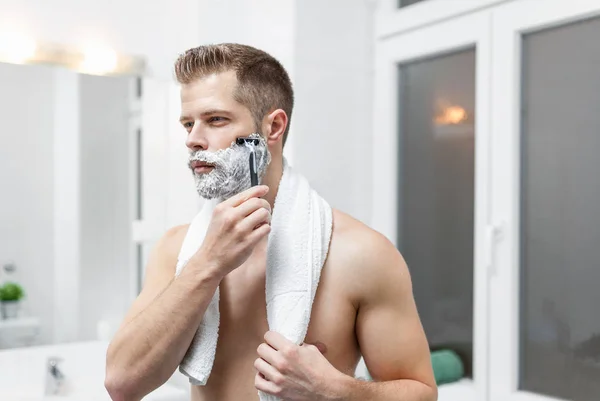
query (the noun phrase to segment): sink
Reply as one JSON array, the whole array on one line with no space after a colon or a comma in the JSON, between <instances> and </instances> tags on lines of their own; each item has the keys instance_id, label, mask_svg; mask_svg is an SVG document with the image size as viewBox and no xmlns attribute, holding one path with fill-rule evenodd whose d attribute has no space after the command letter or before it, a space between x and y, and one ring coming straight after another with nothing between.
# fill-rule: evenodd
<instances>
[{"instance_id":1,"label":"sink","mask_svg":"<svg viewBox=\"0 0 600 401\"><path fill-rule=\"evenodd\" d=\"M11 401L111 401L110 397L106 392L93 394L74 394L56 395L39 397L23 396L25 397L15 396L8 396L11 398L2 398L2 400L8 399ZM190 398L186 391L167 384L165 384L142 399L145 401L189 401Z\"/></svg>"},{"instance_id":2,"label":"sink","mask_svg":"<svg viewBox=\"0 0 600 401\"><path fill-rule=\"evenodd\" d=\"M102 342L85 342L31 347L9 350L0 350L0 401L112 401L104 386L105 364L105 357L108 343ZM144 401L189 401L190 397L186 388L168 382L144 398ZM57 395L45 395L47 390L48 361L53 358L60 359L59 369L65 375Z\"/></svg>"}]
</instances>

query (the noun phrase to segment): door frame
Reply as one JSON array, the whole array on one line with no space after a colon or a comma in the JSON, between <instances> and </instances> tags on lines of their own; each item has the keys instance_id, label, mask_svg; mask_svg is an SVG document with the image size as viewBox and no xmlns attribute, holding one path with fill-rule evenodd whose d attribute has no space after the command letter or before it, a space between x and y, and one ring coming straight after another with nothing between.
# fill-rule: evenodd
<instances>
[{"instance_id":1,"label":"door frame","mask_svg":"<svg viewBox=\"0 0 600 401\"><path fill-rule=\"evenodd\" d=\"M481 11L494 6L517 0L428 0L403 8L398 7L398 0L370 0L378 2L375 17L375 37L378 39L384 39L396 35L401 34L435 24L439 23L443 21Z\"/></svg>"},{"instance_id":2,"label":"door frame","mask_svg":"<svg viewBox=\"0 0 600 401\"><path fill-rule=\"evenodd\" d=\"M443 22L414 31L380 40L375 45L374 115L373 132L372 218L371 226L382 233L395 244L397 233L397 170L399 83L398 64L429 58L476 47L476 109L475 180L474 309L473 380L467 380L447 387L453 396L464 401L487 399L488 377L488 281L486 236L490 219L489 203L490 149L490 116L491 40L491 13L486 10ZM440 400L444 397L445 388L440 388Z\"/></svg>"},{"instance_id":3,"label":"door frame","mask_svg":"<svg viewBox=\"0 0 600 401\"><path fill-rule=\"evenodd\" d=\"M521 0L498 6L493 13L492 45L494 62L492 77L492 145L493 149L492 200L493 219L502 223L503 240L497 242L494 249L493 272L490 282L490 344L494 345L490 350L490 392L492 401L545 401L558 400L551 397L518 390L519 368L520 264L520 190L521 158L520 149L521 129L520 125L521 93L521 39L524 34L558 26L600 15L600 2L588 0L544 0L544 7L539 7L539 0Z\"/></svg>"}]
</instances>

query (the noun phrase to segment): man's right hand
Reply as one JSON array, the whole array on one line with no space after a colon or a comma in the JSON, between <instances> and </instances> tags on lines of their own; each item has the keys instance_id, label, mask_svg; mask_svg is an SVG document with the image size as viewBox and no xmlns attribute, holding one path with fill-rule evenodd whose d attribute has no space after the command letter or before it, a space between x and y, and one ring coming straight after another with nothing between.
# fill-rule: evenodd
<instances>
[{"instance_id":1,"label":"man's right hand","mask_svg":"<svg viewBox=\"0 0 600 401\"><path fill-rule=\"evenodd\" d=\"M198 258L202 263L216 270L217 274L223 277L246 261L259 241L268 235L270 231L271 215L271 205L265 200L260 198L268 193L269 187L264 185L258 185L238 194L218 204L215 208L202 245L192 259Z\"/></svg>"},{"instance_id":2,"label":"man's right hand","mask_svg":"<svg viewBox=\"0 0 600 401\"><path fill-rule=\"evenodd\" d=\"M203 242L181 274L188 279L174 280L177 257L186 233L185 226L170 230L158 243L150 256L143 289L131 308L113 339L107 353L105 386L113 400L138 400L167 381L185 356L210 302L223 277L246 261L261 239L265 239L270 232L271 208L267 200L261 199L270 190L265 186L256 186L221 203L215 208Z\"/></svg>"}]
</instances>

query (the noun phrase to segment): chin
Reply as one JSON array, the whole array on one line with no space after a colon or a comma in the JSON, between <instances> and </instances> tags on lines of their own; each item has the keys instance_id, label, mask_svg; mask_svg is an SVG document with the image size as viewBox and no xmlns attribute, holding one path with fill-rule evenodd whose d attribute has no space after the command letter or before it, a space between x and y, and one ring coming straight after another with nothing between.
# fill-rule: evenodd
<instances>
[{"instance_id":1,"label":"chin","mask_svg":"<svg viewBox=\"0 0 600 401\"><path fill-rule=\"evenodd\" d=\"M224 188L223 186L216 187L200 186L197 187L197 191L200 196L201 197L207 200L218 199L222 201L230 198L242 192L251 187L249 179L247 183L238 183L228 188Z\"/></svg>"},{"instance_id":2,"label":"chin","mask_svg":"<svg viewBox=\"0 0 600 401\"><path fill-rule=\"evenodd\" d=\"M215 192L203 190L198 189L197 191L200 197L206 200L210 200L215 199L219 197L219 194Z\"/></svg>"}]
</instances>

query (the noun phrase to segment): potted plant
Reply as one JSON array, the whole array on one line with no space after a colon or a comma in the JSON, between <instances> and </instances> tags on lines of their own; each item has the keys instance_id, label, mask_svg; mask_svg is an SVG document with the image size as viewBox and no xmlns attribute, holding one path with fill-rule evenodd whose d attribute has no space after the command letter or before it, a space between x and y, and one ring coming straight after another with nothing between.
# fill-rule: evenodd
<instances>
[{"instance_id":1,"label":"potted plant","mask_svg":"<svg viewBox=\"0 0 600 401\"><path fill-rule=\"evenodd\" d=\"M16 318L17 316L20 304L20 300L24 297L24 292L22 287L16 283L8 282L0 287L0 308L3 319Z\"/></svg>"}]
</instances>

